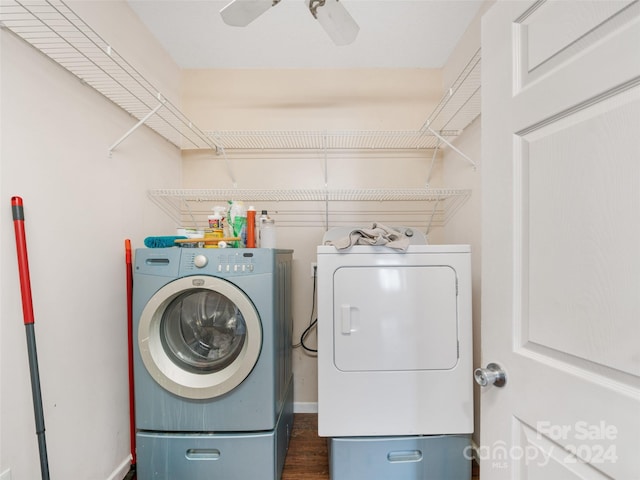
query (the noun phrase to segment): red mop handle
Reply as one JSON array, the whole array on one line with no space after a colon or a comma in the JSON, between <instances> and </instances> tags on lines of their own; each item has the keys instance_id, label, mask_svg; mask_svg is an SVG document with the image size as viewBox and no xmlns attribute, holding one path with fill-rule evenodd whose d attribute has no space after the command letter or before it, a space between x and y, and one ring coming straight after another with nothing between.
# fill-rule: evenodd
<instances>
[{"instance_id":1,"label":"red mop handle","mask_svg":"<svg viewBox=\"0 0 640 480\"><path fill-rule=\"evenodd\" d=\"M31 289L29 268L24 225L24 212L22 198L15 196L11 200L13 218L14 222L20 283L24 321L25 325L34 323L34 318Z\"/></svg>"},{"instance_id":2,"label":"red mop handle","mask_svg":"<svg viewBox=\"0 0 640 480\"><path fill-rule=\"evenodd\" d=\"M13 220L14 220L17 254L25 329L30 372L35 421L36 431L40 456L40 463L42 480L50 480L45 434L44 416L38 366L34 319L26 241L24 225L24 212L22 199L16 196L11 198Z\"/></svg>"},{"instance_id":3,"label":"red mop handle","mask_svg":"<svg viewBox=\"0 0 640 480\"><path fill-rule=\"evenodd\" d=\"M135 409L134 379L133 362L133 327L132 323L133 319L132 301L133 283L132 254L130 239L125 239L125 246L126 279L127 297L127 315L128 349L129 404L130 422L130 428L131 462L132 468L135 468L137 462L136 449Z\"/></svg>"}]
</instances>

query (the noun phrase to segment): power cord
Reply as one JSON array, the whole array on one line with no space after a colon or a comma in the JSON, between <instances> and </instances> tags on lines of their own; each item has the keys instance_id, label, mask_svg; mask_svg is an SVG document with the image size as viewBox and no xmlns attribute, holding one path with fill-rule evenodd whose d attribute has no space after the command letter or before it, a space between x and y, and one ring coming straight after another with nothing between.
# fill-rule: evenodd
<instances>
[{"instance_id":1,"label":"power cord","mask_svg":"<svg viewBox=\"0 0 640 480\"><path fill-rule=\"evenodd\" d=\"M316 310L316 294L317 272L317 266L314 266L313 284L312 301L312 307L308 326L303 332L300 337L300 343L293 345L293 349L294 348L302 347L305 351L312 353L317 353L317 349L313 349L309 347L305 344L305 340L311 331L316 327L317 323L317 316L314 320L314 314Z\"/></svg>"}]
</instances>

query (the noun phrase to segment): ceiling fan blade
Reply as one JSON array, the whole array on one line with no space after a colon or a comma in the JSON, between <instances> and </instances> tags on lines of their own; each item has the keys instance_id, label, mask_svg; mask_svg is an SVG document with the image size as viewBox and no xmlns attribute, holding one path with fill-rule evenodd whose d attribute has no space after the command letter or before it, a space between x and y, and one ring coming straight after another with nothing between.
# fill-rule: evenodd
<instances>
[{"instance_id":1,"label":"ceiling fan blade","mask_svg":"<svg viewBox=\"0 0 640 480\"><path fill-rule=\"evenodd\" d=\"M353 18L339 0L304 0L313 15L336 45L347 45L353 43L358 35L359 27Z\"/></svg>"},{"instance_id":2,"label":"ceiling fan blade","mask_svg":"<svg viewBox=\"0 0 640 480\"><path fill-rule=\"evenodd\" d=\"M225 23L232 26L246 26L277 4L281 0L233 0L219 11Z\"/></svg>"}]
</instances>

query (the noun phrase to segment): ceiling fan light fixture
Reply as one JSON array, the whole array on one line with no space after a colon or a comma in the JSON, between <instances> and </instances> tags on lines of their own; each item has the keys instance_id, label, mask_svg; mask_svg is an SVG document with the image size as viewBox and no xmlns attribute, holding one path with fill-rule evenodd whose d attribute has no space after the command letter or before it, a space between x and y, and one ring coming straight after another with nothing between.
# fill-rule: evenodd
<instances>
[{"instance_id":1,"label":"ceiling fan light fixture","mask_svg":"<svg viewBox=\"0 0 640 480\"><path fill-rule=\"evenodd\" d=\"M219 11L224 22L229 25L243 27L249 24L266 12L272 7L278 4L282 0L233 0Z\"/></svg>"},{"instance_id":2,"label":"ceiling fan light fixture","mask_svg":"<svg viewBox=\"0 0 640 480\"><path fill-rule=\"evenodd\" d=\"M359 27L353 18L339 0L304 0L311 13L317 20L335 44L341 46L350 44L354 42L359 32Z\"/></svg>"}]
</instances>

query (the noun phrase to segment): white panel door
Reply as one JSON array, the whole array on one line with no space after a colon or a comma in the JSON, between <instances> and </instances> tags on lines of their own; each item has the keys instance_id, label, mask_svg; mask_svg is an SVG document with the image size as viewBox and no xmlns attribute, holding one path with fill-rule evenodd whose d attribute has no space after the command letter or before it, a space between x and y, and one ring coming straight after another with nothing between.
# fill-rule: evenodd
<instances>
[{"instance_id":1,"label":"white panel door","mask_svg":"<svg viewBox=\"0 0 640 480\"><path fill-rule=\"evenodd\" d=\"M503 387L489 386L481 389L481 436L479 450L482 480L510 479L547 480L584 479L640 480L640 3L627 1L497 2L483 19L482 47L483 65L482 91L483 197L482 347L483 365L498 363L506 373L507 381Z\"/></svg>"}]
</instances>

